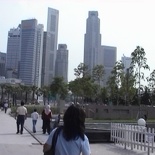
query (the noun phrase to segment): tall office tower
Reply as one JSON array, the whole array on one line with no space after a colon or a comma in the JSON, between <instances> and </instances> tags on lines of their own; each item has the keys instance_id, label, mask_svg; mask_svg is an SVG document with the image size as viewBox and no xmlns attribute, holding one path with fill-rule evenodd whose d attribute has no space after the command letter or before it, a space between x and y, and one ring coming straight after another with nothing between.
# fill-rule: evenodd
<instances>
[{"instance_id":1,"label":"tall office tower","mask_svg":"<svg viewBox=\"0 0 155 155\"><path fill-rule=\"evenodd\" d=\"M122 62L124 65L124 72L128 71L127 70L130 66L132 60L131 57L126 57L124 54L122 58Z\"/></svg>"},{"instance_id":2,"label":"tall office tower","mask_svg":"<svg viewBox=\"0 0 155 155\"><path fill-rule=\"evenodd\" d=\"M58 47L56 59L55 70L55 77L63 77L64 81L64 82L68 83L68 54L67 45L65 44L59 44Z\"/></svg>"},{"instance_id":3,"label":"tall office tower","mask_svg":"<svg viewBox=\"0 0 155 155\"><path fill-rule=\"evenodd\" d=\"M43 40L43 48L42 61L41 74L42 74L41 79L41 87L45 86L44 85L44 81L45 67L45 59L46 55L45 57L46 53L46 49L47 45L45 44L47 44L47 40L50 40L47 38L48 36L46 31L44 31Z\"/></svg>"},{"instance_id":4,"label":"tall office tower","mask_svg":"<svg viewBox=\"0 0 155 155\"><path fill-rule=\"evenodd\" d=\"M6 53L4 53L0 52L0 76L1 76L5 77L5 73L6 59Z\"/></svg>"},{"instance_id":5,"label":"tall office tower","mask_svg":"<svg viewBox=\"0 0 155 155\"><path fill-rule=\"evenodd\" d=\"M6 74L7 78L18 78L19 67L19 63L20 47L20 25L16 28L12 28L8 33L7 48L7 52L6 67Z\"/></svg>"},{"instance_id":6,"label":"tall office tower","mask_svg":"<svg viewBox=\"0 0 155 155\"><path fill-rule=\"evenodd\" d=\"M98 12L96 11L89 11L89 17L87 18L86 31L84 45L84 64L87 65L90 72L91 73L93 68L101 63L100 60L101 46L101 42L100 25L100 19L98 17Z\"/></svg>"},{"instance_id":7,"label":"tall office tower","mask_svg":"<svg viewBox=\"0 0 155 155\"><path fill-rule=\"evenodd\" d=\"M59 11L51 8L48 8L48 18L47 22L46 43L44 40L45 45L43 53L45 54L45 59L43 61L44 65L43 67L43 71L44 71L42 80L44 80L42 85L50 86L48 85L50 85L52 81L55 76L55 67L56 55L57 47L58 31L58 23L59 15ZM45 40L45 37L44 38Z\"/></svg>"},{"instance_id":8,"label":"tall office tower","mask_svg":"<svg viewBox=\"0 0 155 155\"><path fill-rule=\"evenodd\" d=\"M116 47L108 46L103 45L101 48L101 54L102 52L101 57L102 65L104 66L104 70L105 72L104 77L103 86L106 86L107 81L111 74L111 72L113 69L115 65L117 57L117 49Z\"/></svg>"},{"instance_id":9,"label":"tall office tower","mask_svg":"<svg viewBox=\"0 0 155 155\"><path fill-rule=\"evenodd\" d=\"M36 61L35 70L34 85L38 87L41 87L41 80L42 72L41 74L42 63L43 47L43 32L44 26L42 24L38 24L37 27L37 39L36 54Z\"/></svg>"},{"instance_id":10,"label":"tall office tower","mask_svg":"<svg viewBox=\"0 0 155 155\"><path fill-rule=\"evenodd\" d=\"M35 68L36 63L36 59L37 43L37 20L35 19L31 19L27 20L22 20L21 25L21 51L20 62L20 66L19 77L25 85L34 85L35 83L35 76L36 66Z\"/></svg>"}]
</instances>

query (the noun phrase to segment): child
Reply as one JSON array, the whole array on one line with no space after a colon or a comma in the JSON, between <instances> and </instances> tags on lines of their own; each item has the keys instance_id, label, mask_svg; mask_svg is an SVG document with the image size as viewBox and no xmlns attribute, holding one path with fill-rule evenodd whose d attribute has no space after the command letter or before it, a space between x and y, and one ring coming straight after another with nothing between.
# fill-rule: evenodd
<instances>
[{"instance_id":1,"label":"child","mask_svg":"<svg viewBox=\"0 0 155 155\"><path fill-rule=\"evenodd\" d=\"M33 127L33 133L36 133L36 127L37 119L39 118L39 114L38 114L36 109L34 109L34 111L31 115Z\"/></svg>"}]
</instances>

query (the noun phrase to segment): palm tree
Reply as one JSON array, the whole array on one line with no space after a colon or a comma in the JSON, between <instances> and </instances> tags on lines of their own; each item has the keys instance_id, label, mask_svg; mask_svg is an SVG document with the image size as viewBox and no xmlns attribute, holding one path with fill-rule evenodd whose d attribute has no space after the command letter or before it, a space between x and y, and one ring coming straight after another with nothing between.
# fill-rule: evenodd
<instances>
[{"instance_id":1,"label":"palm tree","mask_svg":"<svg viewBox=\"0 0 155 155\"><path fill-rule=\"evenodd\" d=\"M40 91L43 96L43 102L45 106L46 98L48 98L48 105L49 103L49 96L50 88L47 86L42 86L44 87L40 88Z\"/></svg>"},{"instance_id":2,"label":"palm tree","mask_svg":"<svg viewBox=\"0 0 155 155\"><path fill-rule=\"evenodd\" d=\"M6 85L7 84L0 84L1 90L1 104L3 102L4 96L4 92Z\"/></svg>"},{"instance_id":3,"label":"palm tree","mask_svg":"<svg viewBox=\"0 0 155 155\"><path fill-rule=\"evenodd\" d=\"M9 104L12 104L8 101L10 101L10 96L13 90L13 86L9 85L6 85L6 88L7 98L9 106L12 106Z\"/></svg>"}]
</instances>

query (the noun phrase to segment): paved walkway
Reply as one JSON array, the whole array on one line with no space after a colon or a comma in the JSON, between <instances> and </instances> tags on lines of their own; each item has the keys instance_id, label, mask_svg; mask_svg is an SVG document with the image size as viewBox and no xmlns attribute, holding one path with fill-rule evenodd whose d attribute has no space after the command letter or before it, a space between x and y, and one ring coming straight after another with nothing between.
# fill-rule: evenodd
<instances>
[{"instance_id":1,"label":"paved walkway","mask_svg":"<svg viewBox=\"0 0 155 155\"><path fill-rule=\"evenodd\" d=\"M25 122L25 130L24 130L22 135L18 134L17 136L16 131L16 120L8 114L5 114L4 111L0 111L0 155L43 155L41 142L42 143L44 143L48 137L48 135L43 135L42 132L42 128L41 130L42 121L40 117L37 123L37 133L33 134L32 131L32 123L30 118L28 118ZM147 155L147 152L137 151L126 150L122 147L118 145L101 143L99 144L90 144L92 155L140 155Z\"/></svg>"}]
</instances>

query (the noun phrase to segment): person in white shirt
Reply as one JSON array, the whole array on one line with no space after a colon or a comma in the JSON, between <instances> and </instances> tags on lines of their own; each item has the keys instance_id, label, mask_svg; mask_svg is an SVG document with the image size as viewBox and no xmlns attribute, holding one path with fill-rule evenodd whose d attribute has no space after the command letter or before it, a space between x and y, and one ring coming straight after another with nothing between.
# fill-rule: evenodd
<instances>
[{"instance_id":1,"label":"person in white shirt","mask_svg":"<svg viewBox=\"0 0 155 155\"><path fill-rule=\"evenodd\" d=\"M7 101L5 101L4 106L5 113L6 113L8 108L8 104Z\"/></svg>"},{"instance_id":2,"label":"person in white shirt","mask_svg":"<svg viewBox=\"0 0 155 155\"><path fill-rule=\"evenodd\" d=\"M31 115L33 128L33 133L36 133L36 124L39 117L39 115L36 109L34 109L33 113Z\"/></svg>"},{"instance_id":3,"label":"person in white shirt","mask_svg":"<svg viewBox=\"0 0 155 155\"><path fill-rule=\"evenodd\" d=\"M21 101L21 106L17 108L16 114L17 116L17 133L16 134L20 133L19 132L19 128L20 124L21 126L20 134L24 134L23 133L24 122L27 116L27 109L28 108L24 107L24 103L25 102Z\"/></svg>"}]
</instances>

